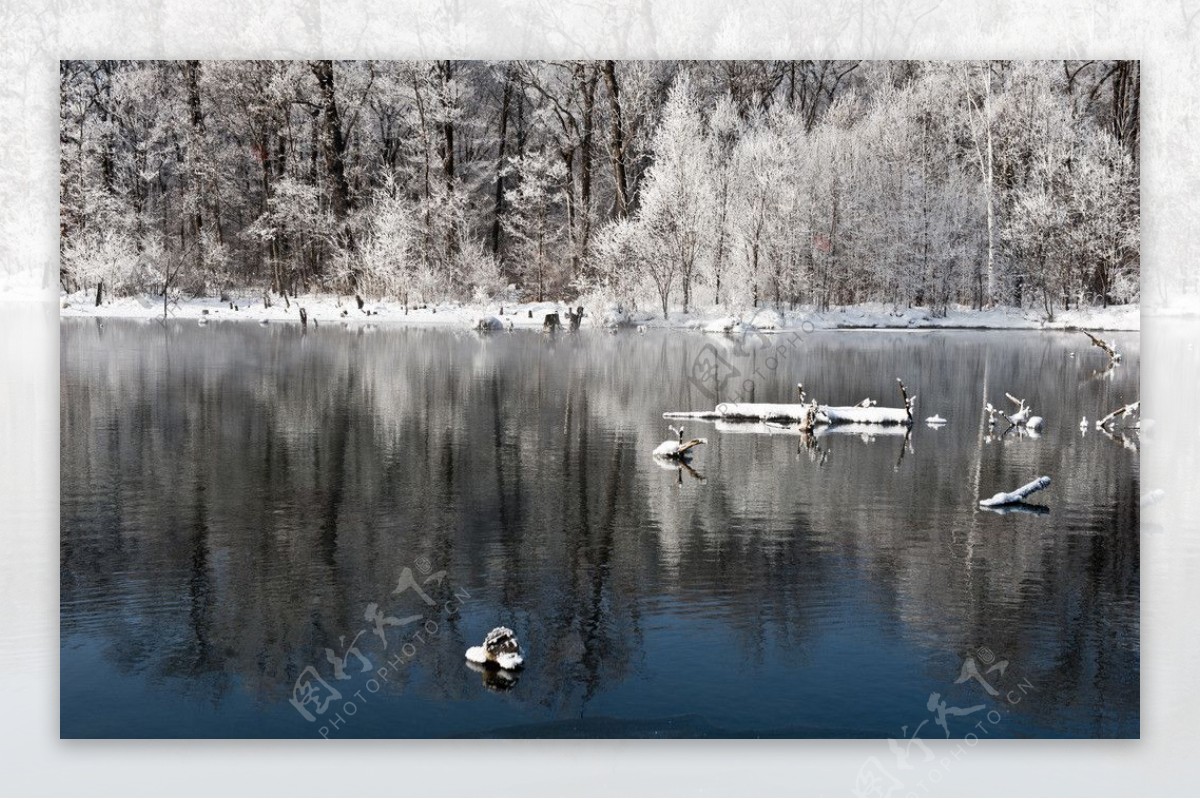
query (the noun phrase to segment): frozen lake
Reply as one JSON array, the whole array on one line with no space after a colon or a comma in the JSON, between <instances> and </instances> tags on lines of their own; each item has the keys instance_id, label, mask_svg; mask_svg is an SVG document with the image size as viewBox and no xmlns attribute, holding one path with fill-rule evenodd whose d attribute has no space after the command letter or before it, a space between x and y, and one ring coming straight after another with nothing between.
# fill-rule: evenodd
<instances>
[{"instance_id":1,"label":"frozen lake","mask_svg":"<svg viewBox=\"0 0 1200 799\"><path fill-rule=\"evenodd\" d=\"M64 737L798 736L919 737L1136 737L1139 732L1139 437L1099 433L1089 422L1138 397L1139 335L1108 333L1125 355L1117 369L1078 332L829 332L736 340L684 332L480 335L456 330L318 328L303 336L296 325L72 320L61 323L61 732ZM825 403L899 405L896 376L917 396L917 416L949 419L940 430L918 423L910 436L826 434L812 443L786 429L686 421L687 435L707 437L689 470L660 467L649 454L669 434L663 411L711 409L718 400L792 402L797 381ZM469 669L462 653L500 623L516 630L528 667L510 681ZM1025 400L1047 421L1041 436L989 435L981 411L985 399L1008 408L1005 391ZM1030 498L1039 511L1001 514L978 510L976 501L1046 474L1053 485ZM295 705L297 679L316 691Z\"/></svg>"}]
</instances>

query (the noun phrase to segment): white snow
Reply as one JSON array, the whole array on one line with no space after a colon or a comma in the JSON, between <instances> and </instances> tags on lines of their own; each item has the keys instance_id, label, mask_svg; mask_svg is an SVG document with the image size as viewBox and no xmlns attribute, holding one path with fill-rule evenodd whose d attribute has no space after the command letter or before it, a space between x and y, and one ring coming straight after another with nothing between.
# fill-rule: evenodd
<instances>
[{"instance_id":1,"label":"white snow","mask_svg":"<svg viewBox=\"0 0 1200 799\"><path fill-rule=\"evenodd\" d=\"M487 654L486 649L482 646L474 646L466 650L465 656L467 660L474 663L483 664L487 662Z\"/></svg>"},{"instance_id":2,"label":"white snow","mask_svg":"<svg viewBox=\"0 0 1200 799\"><path fill-rule=\"evenodd\" d=\"M521 655L515 652L500 653L496 658L496 662L499 667L503 669L511 670L519 668L523 665L523 659Z\"/></svg>"},{"instance_id":3,"label":"white snow","mask_svg":"<svg viewBox=\"0 0 1200 799\"><path fill-rule=\"evenodd\" d=\"M733 418L750 419L763 421L772 420L797 420L802 419L809 406L802 404L748 403L719 403L715 409L716 416L723 418Z\"/></svg>"},{"instance_id":4,"label":"white snow","mask_svg":"<svg viewBox=\"0 0 1200 799\"><path fill-rule=\"evenodd\" d=\"M979 504L984 507L990 507L1021 502L1032 493L1039 491L1049 486L1051 481L1048 476L1043 476L1011 492L1000 492L985 500L981 500Z\"/></svg>"},{"instance_id":5,"label":"white snow","mask_svg":"<svg viewBox=\"0 0 1200 799\"><path fill-rule=\"evenodd\" d=\"M823 418L831 424L845 424L850 423L874 425L906 425L911 423L911 419L907 411L903 408L894 408L874 406L870 407L855 406L843 407L819 406L818 411L818 421Z\"/></svg>"},{"instance_id":6,"label":"white snow","mask_svg":"<svg viewBox=\"0 0 1200 799\"><path fill-rule=\"evenodd\" d=\"M484 331L495 331L504 330L505 324L497 316L485 315L477 318L473 326L475 330Z\"/></svg>"},{"instance_id":7,"label":"white snow","mask_svg":"<svg viewBox=\"0 0 1200 799\"><path fill-rule=\"evenodd\" d=\"M925 422L931 425L939 425L944 424L948 421L936 413L935 415L926 418Z\"/></svg>"},{"instance_id":8,"label":"white snow","mask_svg":"<svg viewBox=\"0 0 1200 799\"><path fill-rule=\"evenodd\" d=\"M653 455L658 456L668 456L676 454L679 448L679 442L675 440L665 440L657 446L653 452Z\"/></svg>"},{"instance_id":9,"label":"white snow","mask_svg":"<svg viewBox=\"0 0 1200 799\"><path fill-rule=\"evenodd\" d=\"M769 334L840 329L922 329L931 328L1139 330L1140 310L1136 304L1059 312L1051 323L1033 309L995 308L981 311L963 307L951 308L944 317L933 317L923 309L894 310L889 304L871 303L823 312L805 308L781 312L768 309L751 310L745 314L720 307L671 313L667 320L649 310L631 311L598 301L592 308L587 300L570 303L473 303L446 302L406 307L395 300L367 302L361 311L351 295L304 295L287 301L273 294L270 308L264 307L262 293L245 291L228 295L238 310L216 298L186 298L168 302L168 317L196 319L207 309L213 321L240 319L299 322L299 307L305 308L311 321L357 324L365 321L422 326L448 326L472 327L483 317L496 317L505 327L541 329L546 314L557 313L565 322L567 308L581 304L585 307L584 327L617 327L690 329L722 335ZM59 295L63 317L96 317L156 318L163 315L162 296L148 294L107 299L100 307L94 306L94 290Z\"/></svg>"},{"instance_id":10,"label":"white snow","mask_svg":"<svg viewBox=\"0 0 1200 799\"><path fill-rule=\"evenodd\" d=\"M744 419L762 421L802 421L811 406L798 403L719 403L713 411L683 412L668 412L663 414L664 418L729 419ZM817 406L817 422L832 424L909 425L911 421L906 409L874 406L866 407L860 406Z\"/></svg>"},{"instance_id":11,"label":"white snow","mask_svg":"<svg viewBox=\"0 0 1200 799\"><path fill-rule=\"evenodd\" d=\"M728 316L715 319L706 323L699 320L695 321L687 326L692 327L699 326L702 331L706 333L723 334L735 335L744 333L751 329L736 316Z\"/></svg>"},{"instance_id":12,"label":"white snow","mask_svg":"<svg viewBox=\"0 0 1200 799\"><path fill-rule=\"evenodd\" d=\"M672 457L680 454L681 441L673 439L665 440L656 447L652 454L657 457ZM702 445L707 443L707 439L697 439Z\"/></svg>"},{"instance_id":13,"label":"white snow","mask_svg":"<svg viewBox=\"0 0 1200 799\"><path fill-rule=\"evenodd\" d=\"M774 331L786 329L787 324L782 314L774 310L768 309L763 309L754 314L749 320L748 325L755 330L764 331Z\"/></svg>"}]
</instances>

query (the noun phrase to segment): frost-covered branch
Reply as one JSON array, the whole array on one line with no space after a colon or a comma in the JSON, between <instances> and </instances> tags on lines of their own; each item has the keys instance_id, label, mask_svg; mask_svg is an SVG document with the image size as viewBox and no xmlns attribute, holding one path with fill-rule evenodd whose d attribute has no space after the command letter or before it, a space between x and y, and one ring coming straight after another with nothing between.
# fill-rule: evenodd
<instances>
[{"instance_id":1,"label":"frost-covered branch","mask_svg":"<svg viewBox=\"0 0 1200 799\"><path fill-rule=\"evenodd\" d=\"M1103 429L1107 428L1119 419L1124 419L1140 414L1140 400L1116 409L1096 422L1097 429Z\"/></svg>"},{"instance_id":2,"label":"frost-covered branch","mask_svg":"<svg viewBox=\"0 0 1200 799\"><path fill-rule=\"evenodd\" d=\"M1014 427L1025 428L1032 430L1040 430L1043 425L1042 417L1033 415L1025 399L1018 399L1010 393L1005 392L1005 397L1017 407L1012 414L1006 413L992 405L990 402L986 403L984 409L989 418L989 427L994 427L998 420L1002 420L1008 424L1008 430Z\"/></svg>"}]
</instances>

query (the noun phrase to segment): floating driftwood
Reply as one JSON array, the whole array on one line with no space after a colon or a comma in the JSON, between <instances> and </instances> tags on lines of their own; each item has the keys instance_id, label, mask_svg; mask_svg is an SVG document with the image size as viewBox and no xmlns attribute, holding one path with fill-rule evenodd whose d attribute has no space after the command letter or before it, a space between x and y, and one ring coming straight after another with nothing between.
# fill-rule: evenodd
<instances>
[{"instance_id":1,"label":"floating driftwood","mask_svg":"<svg viewBox=\"0 0 1200 799\"><path fill-rule=\"evenodd\" d=\"M686 412L668 412L663 414L664 418L677 418L737 420L768 422L794 422L800 425L801 430L810 430L819 425L841 425L846 424L911 426L913 422L912 412L916 397L910 397L902 381L896 379L905 405L901 408L878 407L874 400L867 399L854 406L839 406L821 405L815 400L807 402L803 384L798 385L801 401L797 403L721 403L712 411Z\"/></svg>"},{"instance_id":2,"label":"floating driftwood","mask_svg":"<svg viewBox=\"0 0 1200 799\"><path fill-rule=\"evenodd\" d=\"M697 446L708 443L704 438L694 438L686 442L683 441L684 427L669 426L670 430L677 435L677 440L665 440L653 450L653 455L658 458L675 459L683 460L691 457L690 451Z\"/></svg>"},{"instance_id":3,"label":"floating driftwood","mask_svg":"<svg viewBox=\"0 0 1200 799\"><path fill-rule=\"evenodd\" d=\"M985 507L995 507L1022 503L1028 496L1049 486L1052 480L1047 476L1043 476L1010 492L1000 492L985 500L980 500L979 505Z\"/></svg>"}]
</instances>

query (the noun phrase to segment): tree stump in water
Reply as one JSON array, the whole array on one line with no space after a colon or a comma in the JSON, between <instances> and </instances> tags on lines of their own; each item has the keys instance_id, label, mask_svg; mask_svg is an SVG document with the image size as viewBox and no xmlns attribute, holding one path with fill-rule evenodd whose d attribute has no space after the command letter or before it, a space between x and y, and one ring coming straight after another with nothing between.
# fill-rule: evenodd
<instances>
[{"instance_id":1,"label":"tree stump in water","mask_svg":"<svg viewBox=\"0 0 1200 799\"><path fill-rule=\"evenodd\" d=\"M553 332L561 329L561 323L559 315L556 313L550 313L545 316L543 324L543 328L544 332Z\"/></svg>"},{"instance_id":2,"label":"tree stump in water","mask_svg":"<svg viewBox=\"0 0 1200 799\"><path fill-rule=\"evenodd\" d=\"M567 315L570 322L570 330L573 332L579 330L583 314L583 307L579 305L573 313L569 308L567 311Z\"/></svg>"}]
</instances>

